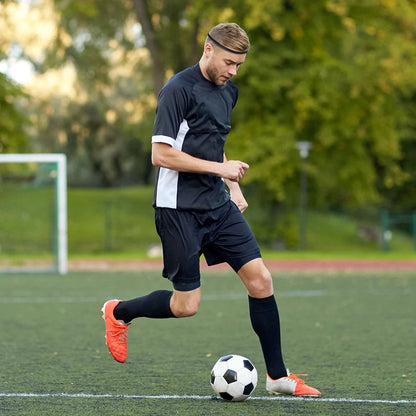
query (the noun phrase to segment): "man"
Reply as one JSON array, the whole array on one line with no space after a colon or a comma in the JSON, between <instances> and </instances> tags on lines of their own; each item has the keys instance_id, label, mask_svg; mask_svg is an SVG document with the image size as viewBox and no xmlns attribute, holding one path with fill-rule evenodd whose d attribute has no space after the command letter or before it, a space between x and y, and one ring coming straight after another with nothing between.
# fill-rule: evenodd
<instances>
[{"instance_id":1,"label":"man","mask_svg":"<svg viewBox=\"0 0 416 416\"><path fill-rule=\"evenodd\" d=\"M168 81L159 94L152 140L152 163L159 168L154 195L155 221L157 230L162 242L164 263L163 276L172 282L174 291L160 290L128 301L112 300L106 302L102 309L106 327L106 343L115 360L125 362L127 355L127 331L132 320L139 317L158 318L188 317L196 314L201 300L199 256L204 255L209 265L227 262L239 276L247 289L251 323L260 341L267 369L266 389L272 394L287 394L299 396L320 396L320 391L306 385L303 380L288 372L282 360L279 315L273 292L272 277L262 261L259 247L252 232L241 213L248 207L238 183L249 168L248 164L237 160L227 160L223 149L230 127L231 112L236 103L238 95L237 87L230 81L244 61L250 45L247 33L236 24L226 23L213 27L206 39L202 56L199 63L175 75Z\"/></svg>"}]
</instances>

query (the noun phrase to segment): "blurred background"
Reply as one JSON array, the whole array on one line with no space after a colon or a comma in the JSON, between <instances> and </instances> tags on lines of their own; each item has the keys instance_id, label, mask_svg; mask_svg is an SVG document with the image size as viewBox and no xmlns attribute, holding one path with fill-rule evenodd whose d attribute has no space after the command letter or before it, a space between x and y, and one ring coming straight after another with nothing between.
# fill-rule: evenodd
<instances>
[{"instance_id":1,"label":"blurred background","mask_svg":"<svg viewBox=\"0 0 416 416\"><path fill-rule=\"evenodd\" d=\"M266 254L353 256L358 257L385 255L414 258L416 245L416 0L123 0L116 1L80 0L1 0L0 11L0 153L65 153L68 164L68 239L70 256L109 255L142 257L160 255L151 206L154 171L150 162L150 144L157 94L168 77L199 60L207 32L218 22L234 21L247 30L252 47L235 80L240 93L225 151L229 159L241 159L252 166L241 183L250 207L245 214ZM46 195L52 177L46 166L0 164L0 254L49 251L50 241L42 235L52 214L52 196Z\"/></svg>"}]
</instances>

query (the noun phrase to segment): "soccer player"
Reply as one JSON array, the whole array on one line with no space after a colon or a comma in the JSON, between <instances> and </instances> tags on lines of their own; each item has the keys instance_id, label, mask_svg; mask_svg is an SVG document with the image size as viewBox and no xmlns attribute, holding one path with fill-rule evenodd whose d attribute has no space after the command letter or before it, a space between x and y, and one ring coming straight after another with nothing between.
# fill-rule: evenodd
<instances>
[{"instance_id":1,"label":"soccer player","mask_svg":"<svg viewBox=\"0 0 416 416\"><path fill-rule=\"evenodd\" d=\"M127 331L132 320L139 317L156 318L178 318L196 315L201 299L200 276L200 257L203 253L209 265L227 262L238 275L247 289L250 317L253 329L259 338L267 368L266 389L272 394L286 394L298 396L319 396L321 393L287 370L282 357L279 315L274 295L271 275L263 262L258 244L242 213L248 205L239 186L239 181L249 168L248 164L238 160L227 160L223 149L230 127L231 112L236 104L238 95L237 87L230 81L244 62L250 45L246 32L235 23L224 23L213 27L206 38L201 59L198 63L173 76L165 85L159 94L152 138L152 164L158 168L154 197L155 221L157 230L162 242L164 263L163 276L173 283L173 291L158 290L144 296L124 301L116 299L107 301L102 308L106 329L106 344L115 361L124 362L127 356Z\"/></svg>"}]
</instances>

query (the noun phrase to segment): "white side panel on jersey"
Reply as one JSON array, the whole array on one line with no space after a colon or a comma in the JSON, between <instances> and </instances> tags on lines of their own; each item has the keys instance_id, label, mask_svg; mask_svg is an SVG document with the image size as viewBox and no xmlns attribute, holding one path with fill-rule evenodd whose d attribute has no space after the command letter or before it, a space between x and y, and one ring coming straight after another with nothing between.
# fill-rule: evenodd
<instances>
[{"instance_id":1,"label":"white side panel on jersey","mask_svg":"<svg viewBox=\"0 0 416 416\"><path fill-rule=\"evenodd\" d=\"M178 178L179 174L177 171L162 167L161 167L159 171L158 184L157 182L156 205L158 207L172 208L176 210L177 206ZM167 140L166 136L152 136L152 142L163 142L169 144L174 148L181 151L186 133L190 130L186 120L183 120L179 128L178 135L172 144L171 140Z\"/></svg>"}]
</instances>

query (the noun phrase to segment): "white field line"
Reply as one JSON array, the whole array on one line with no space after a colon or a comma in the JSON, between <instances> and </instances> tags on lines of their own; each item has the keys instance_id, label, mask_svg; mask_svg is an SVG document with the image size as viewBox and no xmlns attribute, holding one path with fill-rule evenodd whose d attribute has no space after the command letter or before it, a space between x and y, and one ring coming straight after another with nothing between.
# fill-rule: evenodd
<instances>
[{"instance_id":1,"label":"white field line","mask_svg":"<svg viewBox=\"0 0 416 416\"><path fill-rule=\"evenodd\" d=\"M93 399L139 399L162 400L222 400L214 396L188 395L129 395L107 394L66 393L0 393L0 397L9 398L70 398ZM391 404L395 405L400 404L416 404L416 400L393 400L371 399L339 398L313 398L301 397L279 396L264 396L262 397L251 397L247 400L266 401L298 401L321 402L355 403L372 404Z\"/></svg>"}]
</instances>

